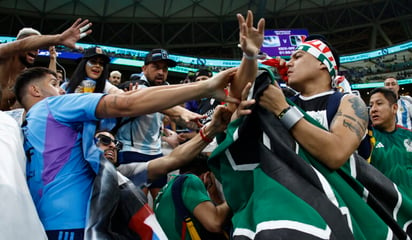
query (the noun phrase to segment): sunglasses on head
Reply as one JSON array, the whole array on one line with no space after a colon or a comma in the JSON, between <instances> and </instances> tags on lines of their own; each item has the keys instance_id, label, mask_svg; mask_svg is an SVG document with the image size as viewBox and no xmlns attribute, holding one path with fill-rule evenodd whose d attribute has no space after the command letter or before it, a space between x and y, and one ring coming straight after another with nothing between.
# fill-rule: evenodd
<instances>
[{"instance_id":1,"label":"sunglasses on head","mask_svg":"<svg viewBox=\"0 0 412 240\"><path fill-rule=\"evenodd\" d=\"M115 139L113 139L105 135L100 134L95 138L96 140L96 144L102 144L106 146L109 146L112 142L114 143L116 148L120 150L121 150L123 146L122 142L119 141Z\"/></svg>"}]
</instances>

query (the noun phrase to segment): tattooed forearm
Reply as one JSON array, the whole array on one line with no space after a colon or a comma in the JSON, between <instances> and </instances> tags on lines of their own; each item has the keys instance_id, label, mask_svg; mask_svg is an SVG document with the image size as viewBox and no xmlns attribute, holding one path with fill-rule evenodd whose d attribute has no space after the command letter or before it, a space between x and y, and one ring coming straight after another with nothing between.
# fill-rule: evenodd
<instances>
[{"instance_id":1,"label":"tattooed forearm","mask_svg":"<svg viewBox=\"0 0 412 240\"><path fill-rule=\"evenodd\" d=\"M352 103L352 107L355 113L355 115L367 124L368 120L368 112L365 103L361 99L357 97L354 97L348 100L350 101L348 102Z\"/></svg>"}]
</instances>

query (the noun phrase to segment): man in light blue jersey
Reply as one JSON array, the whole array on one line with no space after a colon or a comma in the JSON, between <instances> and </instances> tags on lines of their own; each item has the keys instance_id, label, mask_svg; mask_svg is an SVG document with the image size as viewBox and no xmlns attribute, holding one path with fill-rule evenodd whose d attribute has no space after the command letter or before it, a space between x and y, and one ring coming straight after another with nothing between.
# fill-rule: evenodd
<instances>
[{"instance_id":1,"label":"man in light blue jersey","mask_svg":"<svg viewBox=\"0 0 412 240\"><path fill-rule=\"evenodd\" d=\"M25 146L29 159L27 165L27 179L30 191L40 217L49 239L61 239L65 236L73 240L83 239L87 218L88 207L93 181L99 170L101 153L94 144L93 139L95 130L89 126L99 119L142 115L168 108L194 98L213 97L229 102L238 103L237 99L225 95L224 89L235 73L236 69L229 69L209 80L182 86L163 86L147 88L133 93L111 94L71 94L59 96L62 91L58 84L56 73L44 68L37 68L26 69L16 80L15 93L17 99L27 111L26 123L24 127L25 141Z\"/></svg>"},{"instance_id":2,"label":"man in light blue jersey","mask_svg":"<svg viewBox=\"0 0 412 240\"><path fill-rule=\"evenodd\" d=\"M395 93L397 98L398 110L396 115L396 119L397 123L398 124L402 126L411 130L412 128L412 98L409 96L400 96L399 93L399 85L397 79L393 77L388 77L384 82L384 86L389 89L390 89Z\"/></svg>"}]
</instances>

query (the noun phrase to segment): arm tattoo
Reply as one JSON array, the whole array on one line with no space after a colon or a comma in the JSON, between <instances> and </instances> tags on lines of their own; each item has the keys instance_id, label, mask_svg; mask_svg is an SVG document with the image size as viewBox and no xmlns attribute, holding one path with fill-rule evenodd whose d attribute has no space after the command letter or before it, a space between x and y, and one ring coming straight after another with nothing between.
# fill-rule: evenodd
<instances>
[{"instance_id":1,"label":"arm tattoo","mask_svg":"<svg viewBox=\"0 0 412 240\"><path fill-rule=\"evenodd\" d=\"M350 123L352 122L346 121L344 118L343 122L343 126L346 127L357 135L359 139L362 139L364 132L360 130L363 128L356 127L352 124Z\"/></svg>"},{"instance_id":2,"label":"arm tattoo","mask_svg":"<svg viewBox=\"0 0 412 240\"><path fill-rule=\"evenodd\" d=\"M118 98L117 100L118 96L115 95L110 103L109 107L117 107L117 102Z\"/></svg>"},{"instance_id":3,"label":"arm tattoo","mask_svg":"<svg viewBox=\"0 0 412 240\"><path fill-rule=\"evenodd\" d=\"M343 126L347 128L351 131L355 133L358 137L360 139L362 139L364 133L363 128L364 130L364 125L362 124L353 117L346 114L344 114L340 111L338 111L335 115L335 116L331 125L340 117L343 117ZM352 123L356 123L355 125ZM351 121L348 121L349 120Z\"/></svg>"},{"instance_id":4,"label":"arm tattoo","mask_svg":"<svg viewBox=\"0 0 412 240\"><path fill-rule=\"evenodd\" d=\"M353 132L357 135L359 139L362 139L363 135L364 135L366 126L368 119L368 115L367 110L362 100L356 97L355 97L348 100L351 104L351 106L356 116L356 117L345 114L343 114L340 110L336 113L331 125L340 117L344 118L342 123L344 127L348 128L349 130Z\"/></svg>"},{"instance_id":5,"label":"arm tattoo","mask_svg":"<svg viewBox=\"0 0 412 240\"><path fill-rule=\"evenodd\" d=\"M111 101L109 102L106 96L102 98L103 103L103 107L101 109L101 114L106 117L108 116L109 112L109 108L116 108L117 104L117 95L113 96Z\"/></svg>"},{"instance_id":6,"label":"arm tattoo","mask_svg":"<svg viewBox=\"0 0 412 240\"><path fill-rule=\"evenodd\" d=\"M103 97L102 102L103 100L103 107L101 108L101 112L102 116L107 116L107 104L106 97Z\"/></svg>"},{"instance_id":7,"label":"arm tattoo","mask_svg":"<svg viewBox=\"0 0 412 240\"><path fill-rule=\"evenodd\" d=\"M368 114L367 109L364 103L360 98L356 97L349 99L349 102L352 103L352 107L357 117L366 122L368 122Z\"/></svg>"}]
</instances>

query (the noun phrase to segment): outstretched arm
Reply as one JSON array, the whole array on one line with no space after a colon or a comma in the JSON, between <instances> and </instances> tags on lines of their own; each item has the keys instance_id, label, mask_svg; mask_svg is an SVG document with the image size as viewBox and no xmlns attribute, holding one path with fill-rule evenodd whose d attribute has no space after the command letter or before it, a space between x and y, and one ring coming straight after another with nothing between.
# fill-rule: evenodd
<instances>
[{"instance_id":1,"label":"outstretched arm","mask_svg":"<svg viewBox=\"0 0 412 240\"><path fill-rule=\"evenodd\" d=\"M211 97L228 102L238 103L240 101L224 94L224 89L232 79L237 69L233 68L224 71L205 81L200 81L195 83L170 85L164 86L159 86L142 89L136 92L121 94L110 94L103 97L98 104L96 111L96 117L101 118L110 118L132 116L137 116L164 110L192 99L196 99L206 97Z\"/></svg>"},{"instance_id":2,"label":"outstretched arm","mask_svg":"<svg viewBox=\"0 0 412 240\"><path fill-rule=\"evenodd\" d=\"M60 34L50 35L35 35L4 44L0 44L0 58L3 59L10 57L18 53L27 51L36 50L42 48L47 48L50 46L63 45L70 48L77 48L75 45L77 41L86 36L90 34L93 30L88 29L92 24L87 19L82 21L79 17L73 24L73 25ZM82 50L82 47L77 49Z\"/></svg>"}]
</instances>

